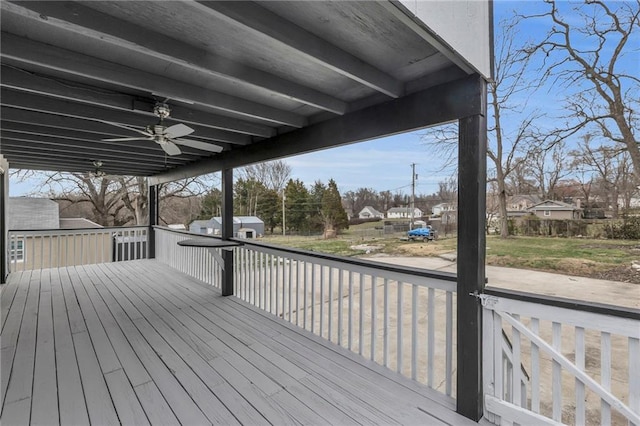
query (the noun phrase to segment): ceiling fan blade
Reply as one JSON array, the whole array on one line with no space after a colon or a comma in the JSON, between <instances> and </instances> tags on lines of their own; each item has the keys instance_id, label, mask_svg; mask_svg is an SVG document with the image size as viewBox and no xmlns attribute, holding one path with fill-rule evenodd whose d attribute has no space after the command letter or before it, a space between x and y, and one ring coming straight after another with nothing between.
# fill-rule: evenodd
<instances>
[{"instance_id":1,"label":"ceiling fan blade","mask_svg":"<svg viewBox=\"0 0 640 426\"><path fill-rule=\"evenodd\" d=\"M119 123L101 120L97 120L103 123L118 127L139 133L146 136L151 137L154 135L148 132L149 131L141 130L139 129L131 126L125 125Z\"/></svg>"},{"instance_id":2,"label":"ceiling fan blade","mask_svg":"<svg viewBox=\"0 0 640 426\"><path fill-rule=\"evenodd\" d=\"M126 138L115 138L105 139L101 139L101 141L112 142L130 141L145 140L154 140L154 138L152 137L142 138L144 137L128 137Z\"/></svg>"},{"instance_id":3,"label":"ceiling fan blade","mask_svg":"<svg viewBox=\"0 0 640 426\"><path fill-rule=\"evenodd\" d=\"M217 153L221 152L224 149L220 146L216 145L189 139L172 139L173 142L182 145L190 147L201 150Z\"/></svg>"},{"instance_id":4,"label":"ceiling fan blade","mask_svg":"<svg viewBox=\"0 0 640 426\"><path fill-rule=\"evenodd\" d=\"M167 154L172 156L179 155L181 154L181 150L174 143L169 141L167 141L159 143L162 148Z\"/></svg>"},{"instance_id":5,"label":"ceiling fan blade","mask_svg":"<svg viewBox=\"0 0 640 426\"><path fill-rule=\"evenodd\" d=\"M172 139L177 138L188 135L194 132L195 130L181 123L179 124L173 125L165 129L164 133L167 137Z\"/></svg>"}]
</instances>

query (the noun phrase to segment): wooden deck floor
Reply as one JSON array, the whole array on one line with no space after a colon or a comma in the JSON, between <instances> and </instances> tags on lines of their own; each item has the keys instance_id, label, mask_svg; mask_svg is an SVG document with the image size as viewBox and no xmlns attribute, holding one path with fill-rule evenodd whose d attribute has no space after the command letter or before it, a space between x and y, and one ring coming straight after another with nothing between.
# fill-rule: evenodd
<instances>
[{"instance_id":1,"label":"wooden deck floor","mask_svg":"<svg viewBox=\"0 0 640 426\"><path fill-rule=\"evenodd\" d=\"M146 260L13 273L1 293L2 338L1 368L2 412L0 420L3 425L46 424L222 424L476 424L456 414L450 402L417 384L231 297L223 298L215 290L158 262Z\"/></svg>"}]
</instances>

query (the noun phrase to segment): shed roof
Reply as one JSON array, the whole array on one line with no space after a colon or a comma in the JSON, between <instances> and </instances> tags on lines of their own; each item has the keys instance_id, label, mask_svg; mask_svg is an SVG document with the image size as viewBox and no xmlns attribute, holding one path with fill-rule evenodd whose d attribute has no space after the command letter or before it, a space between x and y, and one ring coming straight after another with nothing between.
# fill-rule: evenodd
<instances>
[{"instance_id":1,"label":"shed roof","mask_svg":"<svg viewBox=\"0 0 640 426\"><path fill-rule=\"evenodd\" d=\"M88 219L84 218L59 218L59 229L80 229L99 228L103 228L103 226L96 223Z\"/></svg>"}]
</instances>

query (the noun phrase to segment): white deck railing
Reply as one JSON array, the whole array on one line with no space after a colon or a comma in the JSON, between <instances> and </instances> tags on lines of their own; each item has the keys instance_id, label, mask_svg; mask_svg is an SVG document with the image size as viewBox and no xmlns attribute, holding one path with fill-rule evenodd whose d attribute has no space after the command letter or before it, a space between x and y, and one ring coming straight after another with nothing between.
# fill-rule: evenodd
<instances>
[{"instance_id":1,"label":"white deck railing","mask_svg":"<svg viewBox=\"0 0 640 426\"><path fill-rule=\"evenodd\" d=\"M245 241L245 246L234 248L234 271L235 295L240 299L322 337L450 396L455 397L455 300L456 283L453 275L432 273L424 270L396 267L389 265L265 245ZM177 246L178 241L195 237L192 233L156 228L156 258L180 271L220 288L220 268L208 249ZM202 234L197 238L208 238Z\"/></svg>"},{"instance_id":2,"label":"white deck railing","mask_svg":"<svg viewBox=\"0 0 640 426\"><path fill-rule=\"evenodd\" d=\"M640 311L541 297L529 294L489 290L487 295L482 296L484 308L483 330L484 366L485 401L489 419L498 424L539 424L560 422L567 424L640 424ZM524 367L511 369L509 376L505 375L503 333L507 334L511 342L511 364ZM529 381L523 376L528 371Z\"/></svg>"},{"instance_id":3,"label":"white deck railing","mask_svg":"<svg viewBox=\"0 0 640 426\"><path fill-rule=\"evenodd\" d=\"M278 247L246 241L243 246L234 248L234 294L242 300L454 398L456 394L456 278L452 275ZM483 302L483 380L485 387L485 414L487 419L498 424L640 424L640 312L540 297L533 294L489 290L481 298ZM220 267L207 249L177 246L179 240L195 237L190 233L156 228L156 255L158 259L183 272L220 288Z\"/></svg>"},{"instance_id":4,"label":"white deck railing","mask_svg":"<svg viewBox=\"0 0 640 426\"><path fill-rule=\"evenodd\" d=\"M217 288L220 288L221 278L220 280L221 269L214 257L208 249L199 247L183 247L176 245L180 241L197 237L205 238L208 236L188 232L156 227L154 228L156 245L156 259L168 265L177 270L200 280Z\"/></svg>"},{"instance_id":5,"label":"white deck railing","mask_svg":"<svg viewBox=\"0 0 640 426\"><path fill-rule=\"evenodd\" d=\"M70 229L36 230L9 230L8 235L8 247L9 271L11 272L87 264L103 263L116 261L142 259L147 257L147 241L148 227L144 226L126 227Z\"/></svg>"},{"instance_id":6,"label":"white deck railing","mask_svg":"<svg viewBox=\"0 0 640 426\"><path fill-rule=\"evenodd\" d=\"M250 243L236 249L235 285L237 297L328 340L450 396L455 396L455 344L454 329L456 284L454 276L410 268L402 268L377 263Z\"/></svg>"}]
</instances>

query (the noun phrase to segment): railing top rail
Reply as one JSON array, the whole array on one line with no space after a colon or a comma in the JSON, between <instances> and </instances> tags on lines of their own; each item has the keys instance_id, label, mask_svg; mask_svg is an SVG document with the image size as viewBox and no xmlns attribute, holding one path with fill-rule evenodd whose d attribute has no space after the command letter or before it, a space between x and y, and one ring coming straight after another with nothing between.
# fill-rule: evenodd
<instances>
[{"instance_id":1,"label":"railing top rail","mask_svg":"<svg viewBox=\"0 0 640 426\"><path fill-rule=\"evenodd\" d=\"M145 225L131 225L133 226L111 227L83 228L65 229L57 228L59 229L29 229L25 230L21 229L11 229L7 231L10 233L39 233L62 232L72 233L77 232L105 232L121 230L138 229L146 229L149 227Z\"/></svg>"},{"instance_id":2,"label":"railing top rail","mask_svg":"<svg viewBox=\"0 0 640 426\"><path fill-rule=\"evenodd\" d=\"M589 302L559 297L542 295L513 290L498 289L487 287L484 293L491 296L501 297L515 300L580 311L636 320L640 320L640 309L632 308L593 302Z\"/></svg>"},{"instance_id":3,"label":"railing top rail","mask_svg":"<svg viewBox=\"0 0 640 426\"><path fill-rule=\"evenodd\" d=\"M456 274L444 272L437 272L411 267L400 267L388 264L385 264L367 260L350 258L321 253L305 250L289 248L270 244L253 242L245 239L232 238L231 240L242 242L245 248L259 247L281 252L311 257L325 260L338 262L390 272L394 272L413 275L428 278L438 279L444 281L457 282L457 278ZM172 232L186 235L218 239L221 237L208 235L192 233L188 231L176 230L164 227L154 227L165 231Z\"/></svg>"}]
</instances>

